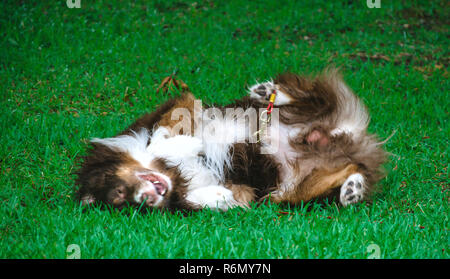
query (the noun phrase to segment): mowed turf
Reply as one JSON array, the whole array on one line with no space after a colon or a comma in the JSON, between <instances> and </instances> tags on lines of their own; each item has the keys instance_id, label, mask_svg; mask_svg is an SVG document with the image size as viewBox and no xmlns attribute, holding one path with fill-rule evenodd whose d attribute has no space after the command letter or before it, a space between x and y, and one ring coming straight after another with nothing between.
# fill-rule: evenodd
<instances>
[{"instance_id":1,"label":"mowed turf","mask_svg":"<svg viewBox=\"0 0 450 279\"><path fill-rule=\"evenodd\" d=\"M368 9L365 1L182 1L81 1L81 8L68 9L65 1L0 1L0 106L1 110L0 165L0 258L63 258L75 256L69 245L78 245L81 258L433 258L449 258L449 186L448 177L449 125L449 5L447 1L381 1L381 8ZM158 212L140 213L133 209L121 211L95 208L83 209L73 198L77 157L85 153L89 138L114 136L145 112L151 111L171 96L155 92L164 77L176 72L198 98L209 104L225 104L244 95L247 86L287 70L299 73L317 73L330 64L340 67L347 82L368 106L371 114L370 130L384 139L397 131L384 147L392 154L386 166L389 175L380 182L372 204L360 204L343 208L333 203L326 205L311 203L296 207L254 204L251 210L234 209L224 213L207 210L186 216Z\"/></svg>"}]
</instances>

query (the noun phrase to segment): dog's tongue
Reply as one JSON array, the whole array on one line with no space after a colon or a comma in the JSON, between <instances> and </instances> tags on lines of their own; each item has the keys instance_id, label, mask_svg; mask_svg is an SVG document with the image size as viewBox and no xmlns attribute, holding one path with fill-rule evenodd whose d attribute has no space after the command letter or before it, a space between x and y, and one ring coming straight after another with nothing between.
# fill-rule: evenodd
<instances>
[{"instance_id":1,"label":"dog's tongue","mask_svg":"<svg viewBox=\"0 0 450 279\"><path fill-rule=\"evenodd\" d=\"M155 188L159 195L164 196L167 191L167 185L164 179L161 177L157 175L153 174L147 174L145 175L139 175L140 178L151 182Z\"/></svg>"},{"instance_id":2,"label":"dog's tongue","mask_svg":"<svg viewBox=\"0 0 450 279\"><path fill-rule=\"evenodd\" d=\"M159 195L164 196L166 194L167 188L166 186L161 183L153 183L154 187L155 185L156 191L157 191Z\"/></svg>"}]
</instances>

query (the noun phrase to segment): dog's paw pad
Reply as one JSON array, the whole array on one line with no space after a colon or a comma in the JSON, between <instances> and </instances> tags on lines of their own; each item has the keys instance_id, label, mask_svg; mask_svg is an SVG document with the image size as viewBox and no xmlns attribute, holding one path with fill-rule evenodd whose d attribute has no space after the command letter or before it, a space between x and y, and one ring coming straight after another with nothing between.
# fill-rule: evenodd
<instances>
[{"instance_id":1,"label":"dog's paw pad","mask_svg":"<svg viewBox=\"0 0 450 279\"><path fill-rule=\"evenodd\" d=\"M340 196L340 201L342 205L346 206L350 204L359 202L364 199L365 185L365 179L361 174L357 173L355 174L350 175L341 187Z\"/></svg>"},{"instance_id":2,"label":"dog's paw pad","mask_svg":"<svg viewBox=\"0 0 450 279\"><path fill-rule=\"evenodd\" d=\"M288 94L287 94L281 90L279 85L275 84L271 81L267 81L267 82L256 84L249 88L249 92L248 93L251 98L261 103L267 103L271 101L271 96L274 92L276 94L273 100L275 106L280 106L289 104L293 102L294 98Z\"/></svg>"},{"instance_id":3,"label":"dog's paw pad","mask_svg":"<svg viewBox=\"0 0 450 279\"><path fill-rule=\"evenodd\" d=\"M267 93L267 87L263 84L260 85L254 89L254 92L260 96L262 97L266 97Z\"/></svg>"},{"instance_id":4,"label":"dog's paw pad","mask_svg":"<svg viewBox=\"0 0 450 279\"><path fill-rule=\"evenodd\" d=\"M250 89L249 95L253 98L256 99L261 99L267 101L269 101L271 93L272 93L275 88L274 84L270 82L264 82L264 83L253 85Z\"/></svg>"}]
</instances>

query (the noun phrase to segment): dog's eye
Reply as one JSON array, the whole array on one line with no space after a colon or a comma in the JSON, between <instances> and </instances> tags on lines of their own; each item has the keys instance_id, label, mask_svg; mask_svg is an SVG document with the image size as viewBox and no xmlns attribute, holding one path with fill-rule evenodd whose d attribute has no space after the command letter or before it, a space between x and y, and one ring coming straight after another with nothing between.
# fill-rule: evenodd
<instances>
[{"instance_id":1,"label":"dog's eye","mask_svg":"<svg viewBox=\"0 0 450 279\"><path fill-rule=\"evenodd\" d=\"M116 190L118 194L123 194L123 190L119 188L119 189Z\"/></svg>"}]
</instances>

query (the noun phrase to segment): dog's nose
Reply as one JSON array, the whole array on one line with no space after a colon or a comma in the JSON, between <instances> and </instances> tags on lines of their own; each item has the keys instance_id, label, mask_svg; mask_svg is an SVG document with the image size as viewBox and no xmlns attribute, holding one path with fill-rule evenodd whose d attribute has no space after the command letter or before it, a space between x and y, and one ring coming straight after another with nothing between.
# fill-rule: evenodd
<instances>
[{"instance_id":1,"label":"dog's nose","mask_svg":"<svg viewBox=\"0 0 450 279\"><path fill-rule=\"evenodd\" d=\"M142 201L146 201L145 202L147 206L152 206L155 202L157 199L157 193L156 195L155 191L149 191L142 193Z\"/></svg>"}]
</instances>

